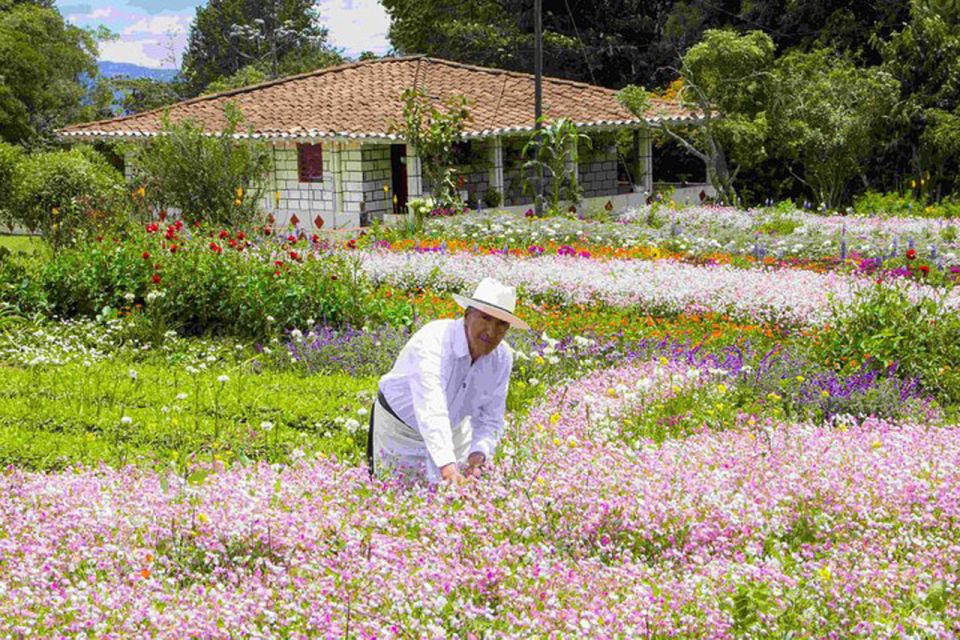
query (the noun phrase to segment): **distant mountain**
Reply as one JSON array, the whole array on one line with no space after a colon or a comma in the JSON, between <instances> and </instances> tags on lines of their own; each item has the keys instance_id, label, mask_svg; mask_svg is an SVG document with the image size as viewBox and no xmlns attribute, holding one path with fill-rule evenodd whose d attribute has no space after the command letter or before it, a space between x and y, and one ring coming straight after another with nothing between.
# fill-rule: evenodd
<instances>
[{"instance_id":1,"label":"distant mountain","mask_svg":"<svg viewBox=\"0 0 960 640\"><path fill-rule=\"evenodd\" d=\"M106 61L98 61L99 70L102 75L107 77L120 76L126 76L132 78L149 78L160 81L170 81L179 73L179 69L165 69L151 68L129 63L125 63Z\"/></svg>"}]
</instances>

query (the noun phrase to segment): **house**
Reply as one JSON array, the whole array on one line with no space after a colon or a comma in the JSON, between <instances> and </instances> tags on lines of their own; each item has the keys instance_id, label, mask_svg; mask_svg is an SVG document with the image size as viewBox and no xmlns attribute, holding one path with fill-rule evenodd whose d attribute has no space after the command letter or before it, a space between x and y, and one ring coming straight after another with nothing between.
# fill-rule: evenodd
<instances>
[{"instance_id":1,"label":"house","mask_svg":"<svg viewBox=\"0 0 960 640\"><path fill-rule=\"evenodd\" d=\"M466 200L482 204L488 191L496 190L503 205L526 210L533 197L523 189L521 150L534 128L534 79L533 75L467 65L423 56L412 56L364 61L320 70L239 89L198 97L161 109L125 117L71 126L58 132L65 141L121 140L146 142L161 132L164 112L173 123L192 118L212 134L226 128L225 105L231 101L241 110L247 132L235 134L237 139L254 138L271 143L275 162L262 207L281 225L292 222L306 229L356 226L405 214L407 201L426 192L416 153L397 130L403 125L403 91L411 87L421 87L437 105L455 94L467 97L470 116L464 143L458 150L458 170ZM693 114L673 103L654 101L644 123L619 104L613 90L563 79L543 78L543 112L547 118L569 117L593 142L590 152L583 153L575 170L586 202L610 202L618 208L638 203L652 190L651 139L647 125L665 119L676 122L692 120ZM635 163L629 169L619 162L613 134L617 129L632 129Z\"/></svg>"}]
</instances>

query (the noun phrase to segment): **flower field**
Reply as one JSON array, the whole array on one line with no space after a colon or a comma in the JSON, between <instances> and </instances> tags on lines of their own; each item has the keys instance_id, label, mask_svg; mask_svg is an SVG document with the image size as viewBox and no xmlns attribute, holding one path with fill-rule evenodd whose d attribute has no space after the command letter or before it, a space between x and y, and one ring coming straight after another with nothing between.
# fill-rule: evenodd
<instances>
[{"instance_id":1,"label":"flower field","mask_svg":"<svg viewBox=\"0 0 960 640\"><path fill-rule=\"evenodd\" d=\"M960 327L951 221L817 216L803 211L647 210L609 221L452 216L415 233L384 229L356 237L310 237L271 229L225 230L157 224L52 254L6 257L0 269L0 637L380 638L953 637L960 635L960 438ZM506 336L515 353L504 436L487 475L464 485L430 487L368 476L362 465L368 411L377 383L413 330L430 319L459 313L449 293L468 291L487 274L519 287L523 315L536 331Z\"/></svg>"}]
</instances>

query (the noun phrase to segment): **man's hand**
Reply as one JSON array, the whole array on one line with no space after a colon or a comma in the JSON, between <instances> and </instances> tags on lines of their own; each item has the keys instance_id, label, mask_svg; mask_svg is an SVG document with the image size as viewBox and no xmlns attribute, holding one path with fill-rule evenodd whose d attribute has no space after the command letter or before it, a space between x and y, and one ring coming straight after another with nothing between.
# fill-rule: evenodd
<instances>
[{"instance_id":1,"label":"man's hand","mask_svg":"<svg viewBox=\"0 0 960 640\"><path fill-rule=\"evenodd\" d=\"M472 452L468 457L467 462L467 466L464 473L465 477L479 478L482 473L486 458L484 453L479 452Z\"/></svg>"},{"instance_id":2,"label":"man's hand","mask_svg":"<svg viewBox=\"0 0 960 640\"><path fill-rule=\"evenodd\" d=\"M450 463L440 468L441 479L445 482L450 482L456 484L460 484L466 480L459 470L456 463Z\"/></svg>"}]
</instances>

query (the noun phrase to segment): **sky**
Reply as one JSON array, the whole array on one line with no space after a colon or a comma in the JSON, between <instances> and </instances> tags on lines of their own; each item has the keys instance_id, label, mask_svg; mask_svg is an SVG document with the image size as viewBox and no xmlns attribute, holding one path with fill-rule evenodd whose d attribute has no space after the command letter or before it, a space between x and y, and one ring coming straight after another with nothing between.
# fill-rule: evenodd
<instances>
[{"instance_id":1,"label":"sky","mask_svg":"<svg viewBox=\"0 0 960 640\"><path fill-rule=\"evenodd\" d=\"M153 68L179 68L196 7L206 4L206 0L56 0L55 4L65 19L80 27L105 26L118 35L119 40L100 43L100 61L127 62ZM318 0L321 20L328 29L331 44L342 49L347 56L355 57L365 49L382 55L388 50L387 33L389 22L386 12L377 0Z\"/></svg>"}]
</instances>

